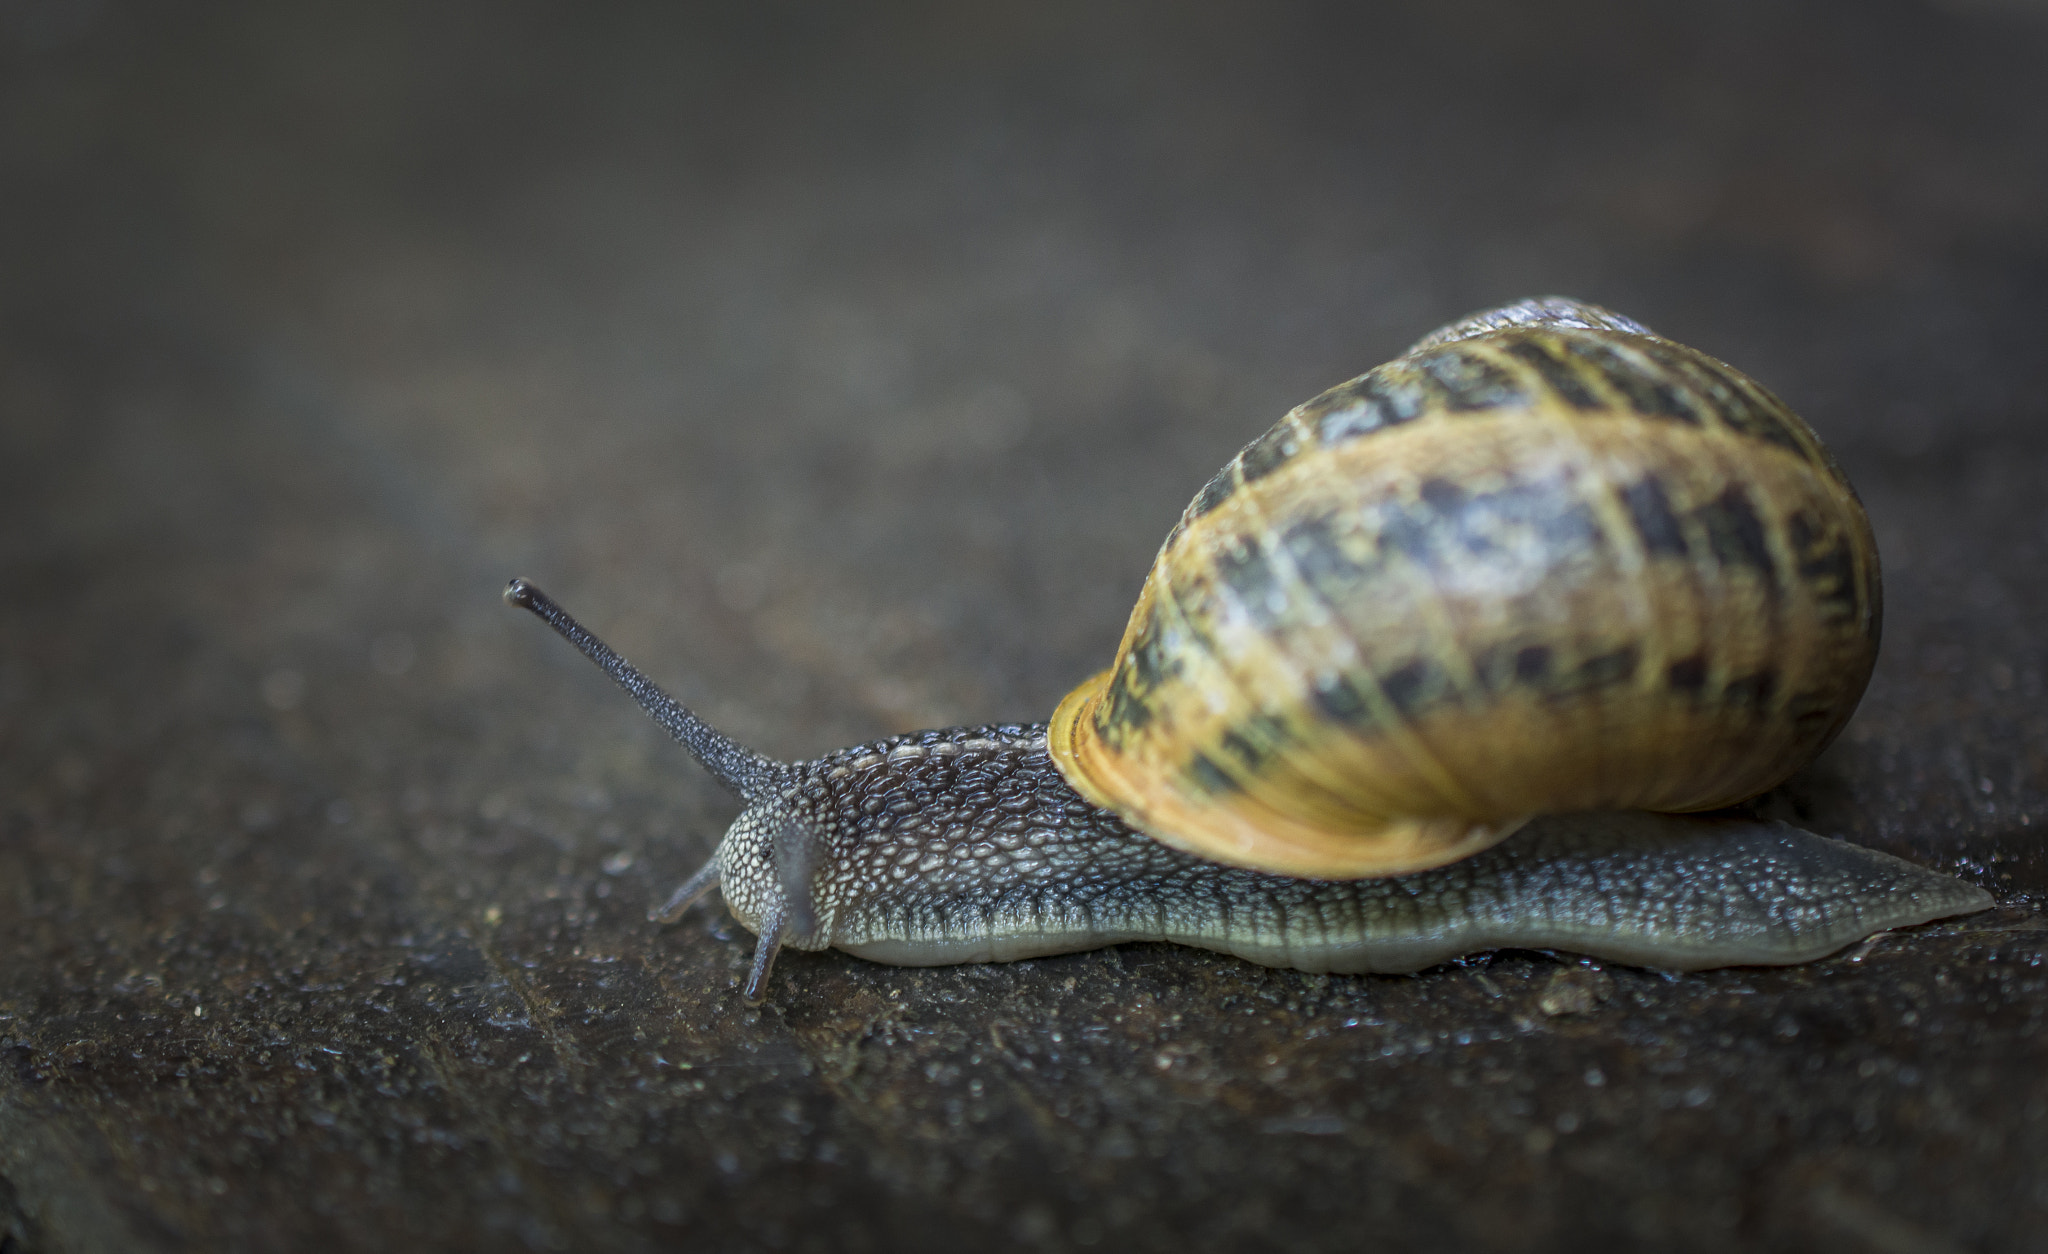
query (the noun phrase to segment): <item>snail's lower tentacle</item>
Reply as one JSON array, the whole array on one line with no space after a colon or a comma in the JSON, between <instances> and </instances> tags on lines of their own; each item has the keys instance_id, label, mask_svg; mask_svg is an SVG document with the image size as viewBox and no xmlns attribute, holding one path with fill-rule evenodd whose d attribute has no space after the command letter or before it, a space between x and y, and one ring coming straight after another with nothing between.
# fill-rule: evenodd
<instances>
[{"instance_id":1,"label":"snail's lower tentacle","mask_svg":"<svg viewBox=\"0 0 2048 1254\"><path fill-rule=\"evenodd\" d=\"M760 920L757 942L749 975L742 991L742 998L748 1005L758 1005L763 999L765 986L786 934L786 916L783 907L777 902Z\"/></svg>"},{"instance_id":2,"label":"snail's lower tentacle","mask_svg":"<svg viewBox=\"0 0 2048 1254\"><path fill-rule=\"evenodd\" d=\"M721 867L715 856L678 888L662 906L649 912L649 921L661 924L673 924L696 903L721 884Z\"/></svg>"}]
</instances>

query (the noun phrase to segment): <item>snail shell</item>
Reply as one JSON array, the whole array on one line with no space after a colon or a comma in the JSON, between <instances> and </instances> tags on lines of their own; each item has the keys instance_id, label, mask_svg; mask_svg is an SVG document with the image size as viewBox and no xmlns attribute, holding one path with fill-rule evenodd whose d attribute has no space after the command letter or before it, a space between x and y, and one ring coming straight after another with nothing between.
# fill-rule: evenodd
<instances>
[{"instance_id":1,"label":"snail shell","mask_svg":"<svg viewBox=\"0 0 2048 1254\"><path fill-rule=\"evenodd\" d=\"M1293 409L1204 486L1165 541L1133 611L1114 665L1070 693L1051 720L1051 753L1076 790L1146 834L1205 858L1292 875L1335 878L1396 874L1445 864L1500 840L1532 814L1614 809L1689 811L1724 807L1770 788L1815 756L1848 720L1872 672L1881 624L1878 561L1869 523L1851 487L1809 427L1767 391L1735 369L1595 306L1553 299L1523 302L1442 328L1397 359Z\"/></svg>"},{"instance_id":2,"label":"snail shell","mask_svg":"<svg viewBox=\"0 0 2048 1254\"><path fill-rule=\"evenodd\" d=\"M1871 673L1881 624L1876 550L1861 504L1812 431L1765 390L1733 369L1597 307L1551 298L1512 305L1444 327L1395 360L1296 408L1209 481L1165 540L1111 667L1070 693L1050 723L928 730L785 764L740 747L681 706L523 579L504 594L577 645L746 803L711 860L651 916L669 922L714 888L759 941L744 995L758 1001L778 949L836 947L880 961L916 965L1024 958L1136 940L1167 940L1312 971L1411 971L1476 948L1548 947L1673 969L1808 961L1877 931L1986 908L1987 892L1892 857L1776 823L1649 813L1720 808L1773 786L1816 754L1848 719Z\"/></svg>"}]
</instances>

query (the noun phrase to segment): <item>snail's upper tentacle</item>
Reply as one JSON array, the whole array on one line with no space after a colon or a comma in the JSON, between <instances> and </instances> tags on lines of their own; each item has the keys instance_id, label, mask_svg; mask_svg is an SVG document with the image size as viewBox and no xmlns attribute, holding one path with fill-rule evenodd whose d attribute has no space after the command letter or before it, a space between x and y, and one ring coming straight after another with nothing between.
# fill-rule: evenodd
<instances>
[{"instance_id":1,"label":"snail's upper tentacle","mask_svg":"<svg viewBox=\"0 0 2048 1254\"><path fill-rule=\"evenodd\" d=\"M788 776L789 765L751 751L713 727L672 697L584 627L537 587L523 578L511 580L503 595L507 603L530 610L613 678L648 714L697 758L702 765L729 788L750 802L776 790Z\"/></svg>"},{"instance_id":2,"label":"snail's upper tentacle","mask_svg":"<svg viewBox=\"0 0 2048 1254\"><path fill-rule=\"evenodd\" d=\"M663 905L649 912L649 921L663 924L674 923L695 904L721 884L721 868L718 860L715 856L677 888Z\"/></svg>"}]
</instances>

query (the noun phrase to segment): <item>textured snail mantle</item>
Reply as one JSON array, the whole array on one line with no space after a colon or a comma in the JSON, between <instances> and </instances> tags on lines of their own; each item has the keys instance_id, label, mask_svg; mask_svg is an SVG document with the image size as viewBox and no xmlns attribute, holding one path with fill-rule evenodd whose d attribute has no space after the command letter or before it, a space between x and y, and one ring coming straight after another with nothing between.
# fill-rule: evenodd
<instances>
[{"instance_id":1,"label":"textured snail mantle","mask_svg":"<svg viewBox=\"0 0 2048 1254\"><path fill-rule=\"evenodd\" d=\"M1813 431L1742 373L1602 308L1544 298L1492 310L1436 331L1400 357L1291 411L1205 485L1164 542L1112 666L1070 693L1049 723L942 730L895 737L791 765L756 756L694 717L522 579L506 590L597 662L747 804L711 861L651 917L670 922L714 887L759 941L745 997L758 1000L779 947L826 948L907 966L1007 960L1140 940L1169 940L1308 971L1406 972L1487 947L1555 948L1668 969L1807 962L1874 932L1989 907L1985 891L1883 854L1776 823L1675 814L1727 806L1771 788L1814 757L1849 719L1873 669L1882 614L1875 543L1859 501Z\"/></svg>"}]
</instances>

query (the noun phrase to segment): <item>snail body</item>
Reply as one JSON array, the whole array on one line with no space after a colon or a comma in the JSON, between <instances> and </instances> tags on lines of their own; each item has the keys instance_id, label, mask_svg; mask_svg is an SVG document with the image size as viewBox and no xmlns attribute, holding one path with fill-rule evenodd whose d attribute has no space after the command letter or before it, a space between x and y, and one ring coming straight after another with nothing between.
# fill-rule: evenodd
<instances>
[{"instance_id":1,"label":"snail body","mask_svg":"<svg viewBox=\"0 0 2048 1254\"><path fill-rule=\"evenodd\" d=\"M734 917L764 937L783 897L777 838L790 823L824 835L810 881L816 918L788 944L835 948L895 966L1005 961L1135 941L1166 941L1224 952L1264 965L1327 972L1410 973L1471 951L1506 947L1559 949L1672 970L1809 961L1877 931L1969 908L1981 891L1879 852L1819 837L1781 823L1622 811L1535 818L1508 840L1444 867L1394 878L1318 881L1215 864L1141 835L1067 786L1046 749L1046 724L925 731L855 747L805 765L791 791L736 823L715 858Z\"/></svg>"},{"instance_id":2,"label":"snail body","mask_svg":"<svg viewBox=\"0 0 2048 1254\"><path fill-rule=\"evenodd\" d=\"M1670 814L1725 807L1770 788L1818 754L1853 712L1875 660L1881 615L1875 542L1852 488L1804 422L1740 372L1596 307L1551 298L1512 305L1440 329L1398 359L1294 409L1204 486L1161 547L1112 666L1069 694L1049 723L916 732L792 765L757 756L703 724L523 580L506 591L592 657L747 803L710 862L653 917L671 921L714 887L760 941L745 995L757 1000L778 947L826 948L905 965L1006 960L1144 939L1173 941L1310 971L1414 971L1473 949L1548 947L1670 969L1810 961L1876 931L1987 907L1985 892L1891 857L1775 823Z\"/></svg>"}]
</instances>

